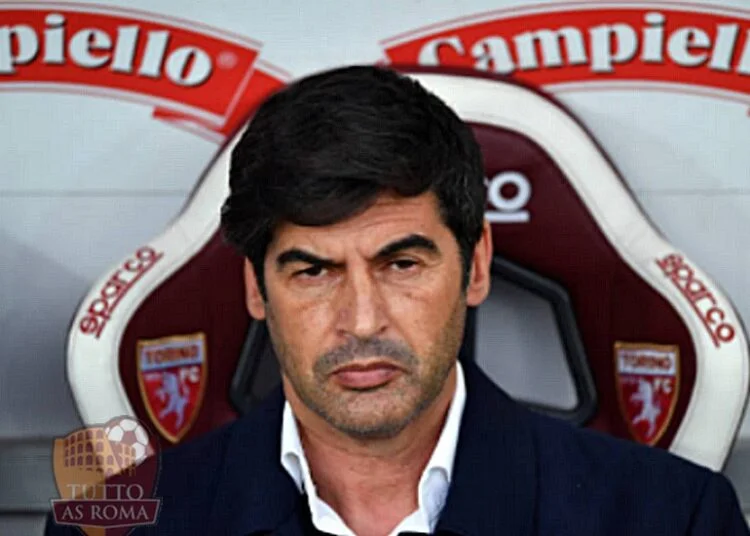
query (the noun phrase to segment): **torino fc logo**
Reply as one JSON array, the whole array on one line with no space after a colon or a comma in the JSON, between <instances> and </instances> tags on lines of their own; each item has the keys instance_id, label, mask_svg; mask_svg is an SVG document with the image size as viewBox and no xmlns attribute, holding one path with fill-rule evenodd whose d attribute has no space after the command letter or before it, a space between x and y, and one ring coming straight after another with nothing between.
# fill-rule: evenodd
<instances>
[{"instance_id":1,"label":"torino fc logo","mask_svg":"<svg viewBox=\"0 0 750 536\"><path fill-rule=\"evenodd\" d=\"M205 333L196 333L189 335L173 336L149 340L140 340L137 344L138 379L140 391L147 412L158 431L171 442L178 442L190 429L199 412L205 388L207 375L206 342Z\"/></svg>"},{"instance_id":2,"label":"torino fc logo","mask_svg":"<svg viewBox=\"0 0 750 536\"><path fill-rule=\"evenodd\" d=\"M648 344L635 344L618 342L615 346L615 359L618 396L621 410L632 436L641 443L652 445L656 444L666 430L671 420L678 396L679 388L679 350L677 346Z\"/></svg>"}]
</instances>

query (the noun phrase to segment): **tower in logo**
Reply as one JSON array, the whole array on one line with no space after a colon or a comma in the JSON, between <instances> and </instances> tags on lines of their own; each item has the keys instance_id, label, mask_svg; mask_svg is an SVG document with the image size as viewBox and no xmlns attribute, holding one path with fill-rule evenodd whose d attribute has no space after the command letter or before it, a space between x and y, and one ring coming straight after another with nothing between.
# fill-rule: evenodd
<instances>
[{"instance_id":1,"label":"tower in logo","mask_svg":"<svg viewBox=\"0 0 750 536\"><path fill-rule=\"evenodd\" d=\"M54 522L59 524L77 526L88 536L124 536L136 526L155 524L161 499L153 498L158 470L157 443L144 425L133 417L116 417L102 425L78 429L63 437L55 440L53 458L55 479L60 498L52 500Z\"/></svg>"}]
</instances>

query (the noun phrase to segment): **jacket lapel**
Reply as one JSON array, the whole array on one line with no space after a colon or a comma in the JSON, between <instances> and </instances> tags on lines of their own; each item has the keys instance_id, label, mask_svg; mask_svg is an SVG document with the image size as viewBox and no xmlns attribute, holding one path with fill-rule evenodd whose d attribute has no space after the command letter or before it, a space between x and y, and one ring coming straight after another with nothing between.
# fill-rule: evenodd
<instances>
[{"instance_id":1,"label":"jacket lapel","mask_svg":"<svg viewBox=\"0 0 750 536\"><path fill-rule=\"evenodd\" d=\"M211 527L226 527L226 534L230 536L244 536L250 534L270 534L292 517L299 502L300 494L291 478L279 463L280 450L281 420L284 397L279 387L256 409L236 422L228 439L216 495L211 516ZM289 527L285 535L302 534Z\"/></svg>"},{"instance_id":2,"label":"jacket lapel","mask_svg":"<svg viewBox=\"0 0 750 536\"><path fill-rule=\"evenodd\" d=\"M473 536L500 534L511 536L533 535L535 514L537 476L535 447L527 411L511 400L473 363L464 363L467 391L466 404L461 424L451 486L436 531ZM279 462L283 394L279 388L257 409L237 422L229 438L211 518L213 527L226 527L228 536L245 536L249 534L275 534L286 536L301 536L307 532L300 508L307 508L306 504L299 504L303 497Z\"/></svg>"},{"instance_id":3,"label":"jacket lapel","mask_svg":"<svg viewBox=\"0 0 750 536\"><path fill-rule=\"evenodd\" d=\"M528 413L505 394L473 363L465 363L467 398L461 425L452 479L448 497L437 527L437 531L447 531L468 535L501 534L511 536L532 535L535 529L536 488L537 484L536 454Z\"/></svg>"}]
</instances>

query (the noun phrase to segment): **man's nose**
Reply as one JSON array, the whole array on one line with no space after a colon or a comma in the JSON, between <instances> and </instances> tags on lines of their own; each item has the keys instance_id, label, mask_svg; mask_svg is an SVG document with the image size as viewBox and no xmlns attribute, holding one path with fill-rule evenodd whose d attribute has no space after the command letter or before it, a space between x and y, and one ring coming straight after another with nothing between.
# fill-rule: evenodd
<instances>
[{"instance_id":1,"label":"man's nose","mask_svg":"<svg viewBox=\"0 0 750 536\"><path fill-rule=\"evenodd\" d=\"M361 338L376 336L384 331L387 317L383 297L377 282L367 269L348 272L340 303L339 318L340 329L346 333Z\"/></svg>"}]
</instances>

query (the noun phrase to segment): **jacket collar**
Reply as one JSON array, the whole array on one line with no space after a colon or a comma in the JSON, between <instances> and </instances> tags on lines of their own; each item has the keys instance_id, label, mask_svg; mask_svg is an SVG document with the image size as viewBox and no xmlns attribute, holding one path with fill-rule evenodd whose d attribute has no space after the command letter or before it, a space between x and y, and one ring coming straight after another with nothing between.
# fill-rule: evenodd
<instances>
[{"instance_id":1,"label":"jacket collar","mask_svg":"<svg viewBox=\"0 0 750 536\"><path fill-rule=\"evenodd\" d=\"M471 536L502 533L511 536L529 535L533 533L536 503L536 455L528 414L499 389L474 363L464 363L467 393L450 488L436 531ZM227 526L229 536L242 536L255 533L302 534L301 509L306 507L294 482L279 462L282 412L284 400L282 392L279 388L255 410L236 422L229 437L212 516L213 526Z\"/></svg>"},{"instance_id":2,"label":"jacket collar","mask_svg":"<svg viewBox=\"0 0 750 536\"><path fill-rule=\"evenodd\" d=\"M473 362L465 364L467 391L466 405L460 431L453 478L448 497L436 530L470 536L490 534L517 536L533 534L536 509L537 466L536 451L528 412L513 401L501 390Z\"/></svg>"},{"instance_id":3,"label":"jacket collar","mask_svg":"<svg viewBox=\"0 0 750 536\"><path fill-rule=\"evenodd\" d=\"M279 463L282 407L285 400L280 386L256 408L247 415L235 422L229 435L211 517L211 527L226 527L226 533L230 536L243 536L254 533L265 534L276 531L292 517L299 502L300 494L291 478Z\"/></svg>"}]
</instances>

